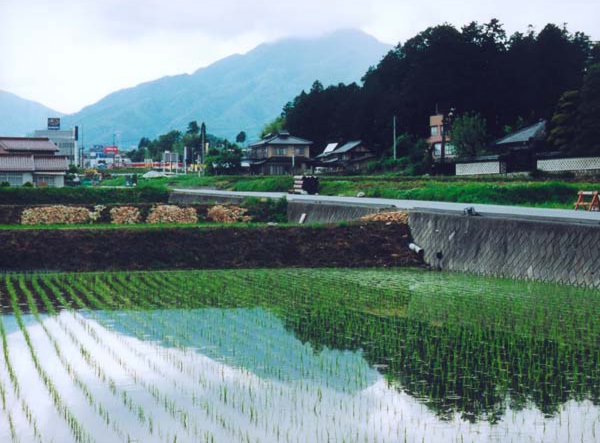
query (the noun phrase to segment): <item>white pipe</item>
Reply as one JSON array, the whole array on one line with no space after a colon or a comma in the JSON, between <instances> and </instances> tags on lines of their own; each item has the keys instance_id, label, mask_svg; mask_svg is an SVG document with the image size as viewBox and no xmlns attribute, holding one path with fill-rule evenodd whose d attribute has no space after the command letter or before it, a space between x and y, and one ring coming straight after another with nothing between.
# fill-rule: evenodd
<instances>
[{"instance_id":1,"label":"white pipe","mask_svg":"<svg viewBox=\"0 0 600 443\"><path fill-rule=\"evenodd\" d=\"M414 243L410 243L409 245L409 249L419 255L425 254L423 248L420 247Z\"/></svg>"}]
</instances>

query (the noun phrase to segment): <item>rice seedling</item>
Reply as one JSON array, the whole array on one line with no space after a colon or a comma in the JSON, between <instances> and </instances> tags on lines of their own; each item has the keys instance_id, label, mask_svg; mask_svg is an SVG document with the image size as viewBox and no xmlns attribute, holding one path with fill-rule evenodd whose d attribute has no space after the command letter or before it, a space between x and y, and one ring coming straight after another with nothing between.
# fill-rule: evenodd
<instances>
[{"instance_id":1,"label":"rice seedling","mask_svg":"<svg viewBox=\"0 0 600 443\"><path fill-rule=\"evenodd\" d=\"M412 270L283 269L17 275L0 277L0 291L9 294L9 303L3 304L23 336L29 333L29 355L47 341L63 371L45 371L52 387L60 382L51 380L62 372L99 420L122 441L329 441L487 441L492 434L504 441L590 441L595 439L600 399L600 376L596 368L600 362L600 295L596 290ZM0 376L0 397L15 394L8 364L4 376ZM91 417L77 410L77 424L86 429L95 429ZM30 312L40 330L31 329L34 323L23 321L23 312ZM20 427L6 433L18 442ZM37 409L29 414L35 424Z\"/></svg>"}]
</instances>

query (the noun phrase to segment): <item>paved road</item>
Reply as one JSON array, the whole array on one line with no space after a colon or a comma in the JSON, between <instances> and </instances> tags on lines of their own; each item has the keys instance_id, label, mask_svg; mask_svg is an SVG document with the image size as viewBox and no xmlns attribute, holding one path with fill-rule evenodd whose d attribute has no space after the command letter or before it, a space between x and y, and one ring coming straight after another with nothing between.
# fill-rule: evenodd
<instances>
[{"instance_id":1,"label":"paved road","mask_svg":"<svg viewBox=\"0 0 600 443\"><path fill-rule=\"evenodd\" d=\"M288 201L307 202L316 202L381 207L391 207L406 210L426 210L463 213L466 207L472 207L478 213L485 216L537 219L548 221L557 221L588 224L600 224L600 212L580 211L561 209L548 209L512 206L464 203L455 203L430 201L348 197L320 196L301 195L273 192L245 192L210 190L174 189L178 193L189 193L198 195L215 196L257 197L262 198L277 198L286 197Z\"/></svg>"}]
</instances>

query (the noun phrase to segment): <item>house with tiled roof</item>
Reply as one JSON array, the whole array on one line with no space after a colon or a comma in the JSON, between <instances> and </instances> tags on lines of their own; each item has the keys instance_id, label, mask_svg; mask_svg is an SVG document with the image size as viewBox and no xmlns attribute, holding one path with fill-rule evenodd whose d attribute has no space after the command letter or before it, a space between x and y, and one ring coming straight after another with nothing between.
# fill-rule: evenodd
<instances>
[{"instance_id":1,"label":"house with tiled roof","mask_svg":"<svg viewBox=\"0 0 600 443\"><path fill-rule=\"evenodd\" d=\"M344 143L332 143L328 144L324 151L313 159L312 166L318 168L323 168L329 172L357 172L365 169L368 163L374 160L376 156L372 152L361 140L357 140Z\"/></svg>"},{"instance_id":2,"label":"house with tiled roof","mask_svg":"<svg viewBox=\"0 0 600 443\"><path fill-rule=\"evenodd\" d=\"M307 162L310 156L310 147L313 143L310 141L290 135L288 131L281 131L276 134L268 136L259 141L248 146L250 171L255 174L274 175L279 175L301 173L305 171Z\"/></svg>"},{"instance_id":3,"label":"house with tiled roof","mask_svg":"<svg viewBox=\"0 0 600 443\"><path fill-rule=\"evenodd\" d=\"M456 175L474 175L528 172L533 170L537 167L538 147L544 140L546 136L546 121L542 120L536 123L511 133L493 142L487 149L493 153L489 155L456 159Z\"/></svg>"},{"instance_id":4,"label":"house with tiled roof","mask_svg":"<svg viewBox=\"0 0 600 443\"><path fill-rule=\"evenodd\" d=\"M31 137L0 137L0 183L8 183L12 186L21 186L26 183L31 183L36 186L45 186L60 187L64 186L65 177L68 169L68 160L66 156L56 155L59 151L58 147L47 138Z\"/></svg>"}]
</instances>

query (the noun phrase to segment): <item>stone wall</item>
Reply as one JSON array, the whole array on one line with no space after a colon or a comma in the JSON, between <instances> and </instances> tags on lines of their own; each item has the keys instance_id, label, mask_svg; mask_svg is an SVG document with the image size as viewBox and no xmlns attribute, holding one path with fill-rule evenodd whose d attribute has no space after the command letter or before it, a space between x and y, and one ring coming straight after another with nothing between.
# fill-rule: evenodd
<instances>
[{"instance_id":1,"label":"stone wall","mask_svg":"<svg viewBox=\"0 0 600 443\"><path fill-rule=\"evenodd\" d=\"M492 276L529 279L543 281L594 287L600 287L600 257L596 245L600 244L600 226L492 217L454 215L423 212L412 212L409 216L409 223L414 242L424 249L424 261L435 269L454 271L463 271Z\"/></svg>"}]
</instances>

